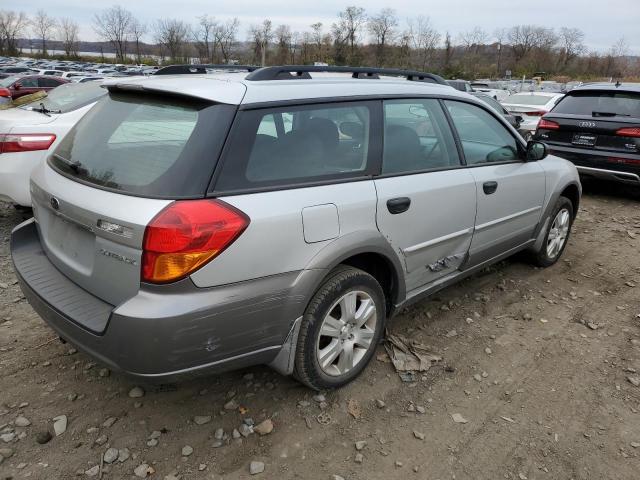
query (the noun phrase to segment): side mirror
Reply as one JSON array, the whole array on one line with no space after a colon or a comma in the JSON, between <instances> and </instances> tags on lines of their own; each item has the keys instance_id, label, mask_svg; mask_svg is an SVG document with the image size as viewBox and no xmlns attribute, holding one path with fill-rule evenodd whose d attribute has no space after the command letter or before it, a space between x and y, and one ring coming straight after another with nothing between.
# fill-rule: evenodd
<instances>
[{"instance_id":1,"label":"side mirror","mask_svg":"<svg viewBox=\"0 0 640 480\"><path fill-rule=\"evenodd\" d=\"M522 123L524 119L523 116L519 115L515 115L514 117L515 119L519 124Z\"/></svg>"},{"instance_id":2,"label":"side mirror","mask_svg":"<svg viewBox=\"0 0 640 480\"><path fill-rule=\"evenodd\" d=\"M538 161L544 159L548 154L548 150L546 144L535 140L531 140L527 143L526 156L526 161Z\"/></svg>"},{"instance_id":3,"label":"side mirror","mask_svg":"<svg viewBox=\"0 0 640 480\"><path fill-rule=\"evenodd\" d=\"M14 90L20 90L22 88L22 84L18 82L16 82L13 86Z\"/></svg>"}]
</instances>

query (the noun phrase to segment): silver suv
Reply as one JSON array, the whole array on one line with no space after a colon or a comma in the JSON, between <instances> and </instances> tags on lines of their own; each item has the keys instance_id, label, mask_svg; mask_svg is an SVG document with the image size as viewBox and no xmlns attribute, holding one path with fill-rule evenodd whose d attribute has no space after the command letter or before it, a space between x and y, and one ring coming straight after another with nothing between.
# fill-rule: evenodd
<instances>
[{"instance_id":1,"label":"silver suv","mask_svg":"<svg viewBox=\"0 0 640 480\"><path fill-rule=\"evenodd\" d=\"M34 218L18 226L12 233L11 250L16 271L26 298L60 337L113 368L144 379L168 380L188 374L217 372L265 363L315 389L336 388L354 379L368 364L393 312L522 249L540 266L553 265L564 251L582 191L574 165L547 154L544 143L525 143L515 130L483 102L448 86L438 76L415 72L327 67L269 67L248 72L183 75L158 75L143 79L116 79L108 86L109 92L68 134L45 164L33 171L31 186Z\"/></svg>"}]
</instances>

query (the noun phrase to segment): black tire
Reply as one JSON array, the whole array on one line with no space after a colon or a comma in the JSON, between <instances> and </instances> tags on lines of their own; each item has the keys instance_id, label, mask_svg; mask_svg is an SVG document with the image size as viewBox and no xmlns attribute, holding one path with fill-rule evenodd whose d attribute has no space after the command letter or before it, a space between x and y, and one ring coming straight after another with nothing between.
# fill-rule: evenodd
<instances>
[{"instance_id":1,"label":"black tire","mask_svg":"<svg viewBox=\"0 0 640 480\"><path fill-rule=\"evenodd\" d=\"M338 388L352 381L363 371L373 356L384 332L384 326L386 318L385 299L381 286L373 276L359 269L347 266L340 266L331 272L312 298L304 313L297 343L293 376L302 383L315 390L324 390ZM336 302L350 291L366 293L373 301L376 316L374 332L371 343L366 352L352 369L345 374L337 375L330 375L325 372L320 365L317 350L320 338L320 330L325 318L336 307Z\"/></svg>"},{"instance_id":2,"label":"black tire","mask_svg":"<svg viewBox=\"0 0 640 480\"><path fill-rule=\"evenodd\" d=\"M573 208L573 204L568 198L561 196L558 200L550 216L542 244L538 251L533 252L532 263L540 267L548 267L556 263L561 256L569 241L572 226L574 218ZM554 221L558 215L563 210L567 210L569 215L568 224L568 230L564 242L557 252L552 255L550 255L547 248L549 241L549 237Z\"/></svg>"}]
</instances>

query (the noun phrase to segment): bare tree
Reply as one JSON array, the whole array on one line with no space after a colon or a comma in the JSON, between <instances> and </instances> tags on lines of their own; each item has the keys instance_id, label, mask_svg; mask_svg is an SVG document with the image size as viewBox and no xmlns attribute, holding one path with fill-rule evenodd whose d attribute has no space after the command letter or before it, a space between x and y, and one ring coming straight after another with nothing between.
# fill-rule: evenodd
<instances>
[{"instance_id":1,"label":"bare tree","mask_svg":"<svg viewBox=\"0 0 640 480\"><path fill-rule=\"evenodd\" d=\"M562 68L565 68L572 60L586 51L586 48L583 42L584 38L584 34L579 28L574 28L562 27L559 32L560 52L561 56L560 60Z\"/></svg>"},{"instance_id":2,"label":"bare tree","mask_svg":"<svg viewBox=\"0 0 640 480\"><path fill-rule=\"evenodd\" d=\"M224 24L220 24L215 33L215 43L219 46L222 57L225 63L229 63L231 59L230 57L232 50L236 43L236 39L240 23L237 18L233 18Z\"/></svg>"},{"instance_id":3,"label":"bare tree","mask_svg":"<svg viewBox=\"0 0 640 480\"><path fill-rule=\"evenodd\" d=\"M58 28L58 36L63 45L63 48L67 57L77 57L79 39L78 35L79 31L79 26L76 22L69 18L62 18L59 23Z\"/></svg>"},{"instance_id":4,"label":"bare tree","mask_svg":"<svg viewBox=\"0 0 640 480\"><path fill-rule=\"evenodd\" d=\"M56 20L48 15L44 10L40 9L37 12L31 23L33 32L41 40L41 51L43 56L47 56L46 42L50 39L56 28L57 24Z\"/></svg>"},{"instance_id":5,"label":"bare tree","mask_svg":"<svg viewBox=\"0 0 640 480\"><path fill-rule=\"evenodd\" d=\"M323 42L323 26L322 22L317 22L311 25L312 32L311 35L312 41L306 42L309 44L313 43L316 51L315 54L317 61L324 61Z\"/></svg>"},{"instance_id":6,"label":"bare tree","mask_svg":"<svg viewBox=\"0 0 640 480\"><path fill-rule=\"evenodd\" d=\"M395 29L398 25L398 19L395 10L388 8L384 8L379 13L368 19L367 26L369 32L373 38L375 44L377 65L380 66L384 61L386 45L393 42L395 35Z\"/></svg>"},{"instance_id":7,"label":"bare tree","mask_svg":"<svg viewBox=\"0 0 640 480\"><path fill-rule=\"evenodd\" d=\"M486 43L489 37L486 31L485 31L480 27L476 27L469 31L463 32L459 35L460 41L467 51L468 52L473 49L475 54L477 54L480 46Z\"/></svg>"},{"instance_id":8,"label":"bare tree","mask_svg":"<svg viewBox=\"0 0 640 480\"><path fill-rule=\"evenodd\" d=\"M290 52L290 48L292 36L291 30L288 25L279 25L274 31L276 46L277 44L276 61L277 64L286 64L289 62Z\"/></svg>"},{"instance_id":9,"label":"bare tree","mask_svg":"<svg viewBox=\"0 0 640 480\"><path fill-rule=\"evenodd\" d=\"M189 35L190 28L184 21L173 19L161 19L156 21L154 26L155 40L165 48L169 55L170 60L173 62L183 61L186 57L185 52L185 44Z\"/></svg>"},{"instance_id":10,"label":"bare tree","mask_svg":"<svg viewBox=\"0 0 640 480\"><path fill-rule=\"evenodd\" d=\"M407 20L408 29L405 34L409 44L418 55L419 63L419 68L426 69L427 65L432 58L435 51L440 41L441 36L433 26L429 17L419 16L414 19Z\"/></svg>"},{"instance_id":11,"label":"bare tree","mask_svg":"<svg viewBox=\"0 0 640 480\"><path fill-rule=\"evenodd\" d=\"M2 10L0 13L0 52L10 55L16 55L19 53L17 45L17 39L24 31L28 24L28 18L24 12L6 11Z\"/></svg>"},{"instance_id":12,"label":"bare tree","mask_svg":"<svg viewBox=\"0 0 640 480\"><path fill-rule=\"evenodd\" d=\"M129 11L118 5L114 5L98 14L94 14L93 27L95 31L102 39L111 43L115 50L117 61L125 62L126 52L127 40L133 20L133 16Z\"/></svg>"},{"instance_id":13,"label":"bare tree","mask_svg":"<svg viewBox=\"0 0 640 480\"><path fill-rule=\"evenodd\" d=\"M520 61L531 52L535 49L550 50L557 43L557 38L552 29L531 25L519 25L511 28L508 37L515 57L516 63Z\"/></svg>"},{"instance_id":14,"label":"bare tree","mask_svg":"<svg viewBox=\"0 0 640 480\"><path fill-rule=\"evenodd\" d=\"M218 23L215 18L205 14L199 17L197 27L193 32L195 44L201 61L214 63L215 51L217 47L217 43L215 41L215 36L216 32L219 27Z\"/></svg>"},{"instance_id":15,"label":"bare tree","mask_svg":"<svg viewBox=\"0 0 640 480\"><path fill-rule=\"evenodd\" d=\"M343 11L339 12L338 16L339 18L338 23L333 25L334 36L343 43L348 43L350 50L350 58L352 61L355 59L356 53L355 49L362 29L367 19L364 8L353 6L349 6Z\"/></svg>"},{"instance_id":16,"label":"bare tree","mask_svg":"<svg viewBox=\"0 0 640 480\"><path fill-rule=\"evenodd\" d=\"M261 25L254 25L250 27L249 33L250 39L253 44L255 58L259 58L262 66L266 65L266 58L268 46L273 38L272 23L270 19L265 19Z\"/></svg>"},{"instance_id":17,"label":"bare tree","mask_svg":"<svg viewBox=\"0 0 640 480\"><path fill-rule=\"evenodd\" d=\"M134 18L131 23L130 28L130 34L132 39L135 44L135 48L137 63L140 64L142 59L141 50L141 38L146 34L148 30L147 25Z\"/></svg>"}]
</instances>

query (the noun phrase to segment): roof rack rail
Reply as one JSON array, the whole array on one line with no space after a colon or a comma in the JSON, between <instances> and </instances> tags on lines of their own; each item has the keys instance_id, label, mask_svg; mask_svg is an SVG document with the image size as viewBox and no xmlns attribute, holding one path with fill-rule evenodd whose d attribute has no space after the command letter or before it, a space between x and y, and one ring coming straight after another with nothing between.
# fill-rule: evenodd
<instances>
[{"instance_id":1,"label":"roof rack rail","mask_svg":"<svg viewBox=\"0 0 640 480\"><path fill-rule=\"evenodd\" d=\"M258 66L240 65L234 65L224 64L220 65L214 64L195 64L191 65L185 64L179 65L170 65L159 69L153 74L156 75L193 74L206 74L208 70L216 70L236 72L254 72L252 71L262 68Z\"/></svg>"},{"instance_id":2,"label":"roof rack rail","mask_svg":"<svg viewBox=\"0 0 640 480\"><path fill-rule=\"evenodd\" d=\"M380 75L405 77L408 81L416 81L434 83L447 85L443 78L435 74L410 70L383 68L355 67L341 66L294 66L273 66L260 68L253 71L247 75L246 80L255 81L283 80L292 79L312 79L309 73L318 72L347 73L351 74L352 78L363 79L379 79Z\"/></svg>"}]
</instances>

